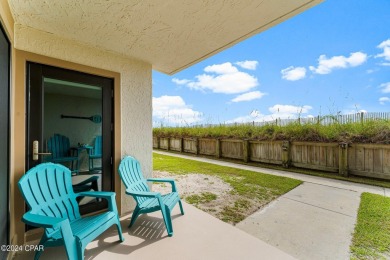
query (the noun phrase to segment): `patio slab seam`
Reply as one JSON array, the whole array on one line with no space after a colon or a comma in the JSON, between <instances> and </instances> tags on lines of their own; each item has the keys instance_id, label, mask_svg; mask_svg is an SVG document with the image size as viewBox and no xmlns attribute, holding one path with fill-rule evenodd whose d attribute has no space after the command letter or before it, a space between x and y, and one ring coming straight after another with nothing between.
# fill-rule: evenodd
<instances>
[{"instance_id":1,"label":"patio slab seam","mask_svg":"<svg viewBox=\"0 0 390 260\"><path fill-rule=\"evenodd\" d=\"M349 214L344 214L344 213L322 207L312 204L304 202L294 199L286 197L282 198L284 199L291 200L296 202L304 204L312 207L316 207L316 208L332 212L338 214L348 217L354 218L357 216L347 215Z\"/></svg>"}]
</instances>

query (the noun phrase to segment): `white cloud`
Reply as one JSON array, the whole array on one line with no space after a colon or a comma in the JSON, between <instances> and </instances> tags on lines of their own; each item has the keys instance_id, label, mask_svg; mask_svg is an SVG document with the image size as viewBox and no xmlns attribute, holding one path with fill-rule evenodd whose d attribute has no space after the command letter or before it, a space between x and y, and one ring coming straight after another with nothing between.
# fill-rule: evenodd
<instances>
[{"instance_id":1,"label":"white cloud","mask_svg":"<svg viewBox=\"0 0 390 260\"><path fill-rule=\"evenodd\" d=\"M159 97L153 97L152 101L153 105L153 117L159 121L155 124L161 123L171 125L171 124L180 125L192 124L198 122L202 120L202 113L194 110L188 105L185 102L180 96L167 96L166 95Z\"/></svg>"},{"instance_id":2,"label":"white cloud","mask_svg":"<svg viewBox=\"0 0 390 260\"><path fill-rule=\"evenodd\" d=\"M221 64L217 64L209 66L208 66L203 70L206 72L214 73L219 74L226 74L237 73L238 71L238 69L229 62L228 62Z\"/></svg>"},{"instance_id":3,"label":"white cloud","mask_svg":"<svg viewBox=\"0 0 390 260\"><path fill-rule=\"evenodd\" d=\"M277 104L269 108L269 111L275 115L282 115L283 118L286 118L286 115L291 116L289 115L300 114L305 114L309 112L312 108L311 106L306 105L302 106L284 105Z\"/></svg>"},{"instance_id":4,"label":"white cloud","mask_svg":"<svg viewBox=\"0 0 390 260\"><path fill-rule=\"evenodd\" d=\"M375 56L377 58L383 58L387 61L390 61L390 39L387 39L378 45L377 48L383 49L383 51L382 53ZM390 63L385 63L387 62L383 63L380 65L389 66L390 66Z\"/></svg>"},{"instance_id":5,"label":"white cloud","mask_svg":"<svg viewBox=\"0 0 390 260\"><path fill-rule=\"evenodd\" d=\"M266 94L259 91L252 91L254 92L250 92L242 94L238 96L231 100L232 102L236 102L249 101L262 98L262 97Z\"/></svg>"},{"instance_id":6,"label":"white cloud","mask_svg":"<svg viewBox=\"0 0 390 260\"><path fill-rule=\"evenodd\" d=\"M367 113L367 110L363 109L357 109L361 106L359 104L355 104L355 108L353 109L343 109L343 111L339 111L341 112L338 114L343 115L355 114L360 113Z\"/></svg>"},{"instance_id":7,"label":"white cloud","mask_svg":"<svg viewBox=\"0 0 390 260\"><path fill-rule=\"evenodd\" d=\"M272 121L276 119L295 119L299 117L312 117L312 115L302 115L308 113L313 107L306 105L302 106L284 105L280 105L278 104L273 106L268 109L272 114L263 114L257 110L253 110L249 115L245 116L238 117L234 119L226 121L226 123L236 123L257 122L261 122Z\"/></svg>"},{"instance_id":8,"label":"white cloud","mask_svg":"<svg viewBox=\"0 0 390 260\"><path fill-rule=\"evenodd\" d=\"M257 110L253 110L249 115L238 117L231 120L227 120L225 123L229 124L234 123L241 123L256 122L271 121L276 119L271 117L273 116L271 115L265 115L261 113L261 112Z\"/></svg>"},{"instance_id":9,"label":"white cloud","mask_svg":"<svg viewBox=\"0 0 390 260\"><path fill-rule=\"evenodd\" d=\"M258 61L251 61L248 60L244 61L236 62L235 64L245 69L252 70L256 70L258 63Z\"/></svg>"},{"instance_id":10,"label":"white cloud","mask_svg":"<svg viewBox=\"0 0 390 260\"><path fill-rule=\"evenodd\" d=\"M181 79L173 78L172 81L173 82L179 85L185 85L191 81L187 79Z\"/></svg>"},{"instance_id":11,"label":"white cloud","mask_svg":"<svg viewBox=\"0 0 390 260\"><path fill-rule=\"evenodd\" d=\"M204 70L207 74L196 75L195 79L187 82L185 80L177 79L174 81L182 83L187 85L186 86L192 89L204 91L211 91L214 93L235 94L247 92L259 85L257 78L245 72L239 71L237 67L233 66L230 62L226 62L226 63L207 66Z\"/></svg>"},{"instance_id":12,"label":"white cloud","mask_svg":"<svg viewBox=\"0 0 390 260\"><path fill-rule=\"evenodd\" d=\"M282 78L290 81L294 81L302 79L306 77L306 68L302 67L295 67L291 66L287 68L282 70L281 69Z\"/></svg>"},{"instance_id":13,"label":"white cloud","mask_svg":"<svg viewBox=\"0 0 390 260\"><path fill-rule=\"evenodd\" d=\"M351 53L349 57L341 56L334 56L330 58L327 58L326 55L320 55L319 59L318 60L318 67L310 66L309 69L315 73L320 74L327 74L331 73L333 69L337 69L344 68L354 67L358 66L362 64L367 61L368 55L362 52L354 52L356 53Z\"/></svg>"},{"instance_id":14,"label":"white cloud","mask_svg":"<svg viewBox=\"0 0 390 260\"><path fill-rule=\"evenodd\" d=\"M390 102L390 98L388 97L381 97L380 99L379 97L379 102L381 105L385 105L386 102Z\"/></svg>"},{"instance_id":15,"label":"white cloud","mask_svg":"<svg viewBox=\"0 0 390 260\"><path fill-rule=\"evenodd\" d=\"M379 86L381 89L382 87L381 92L384 93L390 93L390 82L386 82L388 83L384 83Z\"/></svg>"}]
</instances>

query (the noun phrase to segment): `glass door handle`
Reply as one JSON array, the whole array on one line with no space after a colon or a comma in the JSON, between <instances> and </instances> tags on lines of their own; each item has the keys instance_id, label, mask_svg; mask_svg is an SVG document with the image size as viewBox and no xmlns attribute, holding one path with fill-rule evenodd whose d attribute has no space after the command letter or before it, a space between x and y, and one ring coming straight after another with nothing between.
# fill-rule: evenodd
<instances>
[{"instance_id":1,"label":"glass door handle","mask_svg":"<svg viewBox=\"0 0 390 260\"><path fill-rule=\"evenodd\" d=\"M41 155L51 155L51 153L39 153L39 143L36 139L34 142L33 140L33 160L36 161L38 160L40 154Z\"/></svg>"}]
</instances>

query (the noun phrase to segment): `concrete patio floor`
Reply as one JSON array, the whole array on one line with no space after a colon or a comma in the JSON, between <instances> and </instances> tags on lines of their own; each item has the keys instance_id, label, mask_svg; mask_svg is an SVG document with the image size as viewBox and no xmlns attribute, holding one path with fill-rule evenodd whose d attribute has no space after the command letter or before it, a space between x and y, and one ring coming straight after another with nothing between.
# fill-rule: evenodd
<instances>
[{"instance_id":1,"label":"concrete patio floor","mask_svg":"<svg viewBox=\"0 0 390 260\"><path fill-rule=\"evenodd\" d=\"M174 232L173 237L168 237L165 228L160 212L140 216L132 228L128 229L130 215L122 216L121 221L125 241L119 244L116 228L112 227L94 241L89 244L85 252L85 259L109 259L113 260L122 259L140 259L144 260L153 259L158 259L203 260L208 259L212 260L247 259L294 259L293 257L240 230L235 227L223 222L204 212L188 204L183 202L185 215L181 215L177 205L172 213ZM67 259L64 247L56 247L54 248L46 248L41 256L40 260L58 260ZM34 259L34 252L24 252L15 257L16 260Z\"/></svg>"}]
</instances>

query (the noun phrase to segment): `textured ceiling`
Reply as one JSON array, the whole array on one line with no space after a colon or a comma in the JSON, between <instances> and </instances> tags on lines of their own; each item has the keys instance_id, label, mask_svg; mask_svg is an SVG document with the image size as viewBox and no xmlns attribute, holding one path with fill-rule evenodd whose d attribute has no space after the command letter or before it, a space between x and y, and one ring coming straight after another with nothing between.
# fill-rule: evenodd
<instances>
[{"instance_id":1,"label":"textured ceiling","mask_svg":"<svg viewBox=\"0 0 390 260\"><path fill-rule=\"evenodd\" d=\"M88 45L117 53L152 64L154 69L165 73L172 74L239 42L313 6L323 0L259 0L255 1L233 0L109 0L8 0L16 24L21 24L66 38L78 41Z\"/></svg>"}]
</instances>

